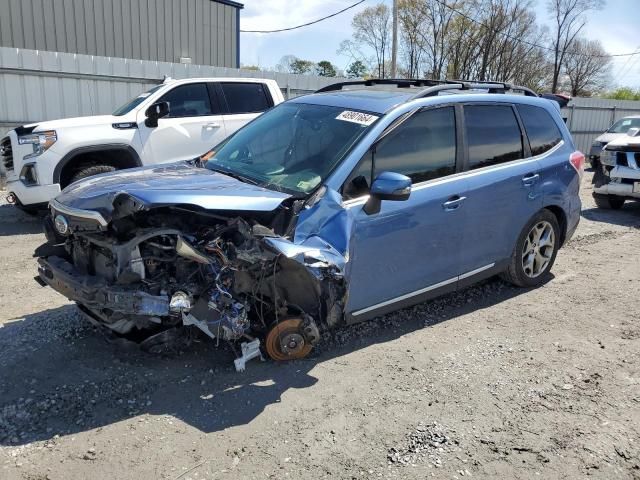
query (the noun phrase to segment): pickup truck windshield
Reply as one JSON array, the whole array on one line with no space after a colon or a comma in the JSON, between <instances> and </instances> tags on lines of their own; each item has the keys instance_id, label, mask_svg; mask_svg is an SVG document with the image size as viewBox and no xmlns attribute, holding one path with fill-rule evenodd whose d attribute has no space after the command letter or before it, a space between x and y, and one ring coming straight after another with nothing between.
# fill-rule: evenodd
<instances>
[{"instance_id":1,"label":"pickup truck windshield","mask_svg":"<svg viewBox=\"0 0 640 480\"><path fill-rule=\"evenodd\" d=\"M608 133L626 133L629 129L634 128L640 128L640 118L623 118L617 122L609 128Z\"/></svg>"},{"instance_id":2,"label":"pickup truck windshield","mask_svg":"<svg viewBox=\"0 0 640 480\"><path fill-rule=\"evenodd\" d=\"M292 193L308 194L322 182L352 147L379 117L373 114L336 107L297 103L284 103L263 114L213 150L207 157L206 168L235 175L262 186Z\"/></svg>"},{"instance_id":3,"label":"pickup truck windshield","mask_svg":"<svg viewBox=\"0 0 640 480\"><path fill-rule=\"evenodd\" d=\"M136 107L141 103L148 97L162 87L164 85L159 85L147 91L132 99L114 111L112 115L117 116L121 116L126 114Z\"/></svg>"}]
</instances>

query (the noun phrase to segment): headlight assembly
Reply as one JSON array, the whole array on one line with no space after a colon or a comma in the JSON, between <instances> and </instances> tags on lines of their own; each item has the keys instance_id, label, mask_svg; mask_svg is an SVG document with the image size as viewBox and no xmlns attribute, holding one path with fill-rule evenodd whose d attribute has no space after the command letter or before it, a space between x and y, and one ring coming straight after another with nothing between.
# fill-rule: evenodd
<instances>
[{"instance_id":1,"label":"headlight assembly","mask_svg":"<svg viewBox=\"0 0 640 480\"><path fill-rule=\"evenodd\" d=\"M603 165L614 166L616 165L616 159L615 152L613 152L606 150L602 150L601 154L600 155L600 161Z\"/></svg>"},{"instance_id":2,"label":"headlight assembly","mask_svg":"<svg viewBox=\"0 0 640 480\"><path fill-rule=\"evenodd\" d=\"M36 157L40 155L50 148L57 140L57 135L55 131L45 131L43 132L39 132L22 136L18 138L18 144L23 145L29 144L33 145L33 153L25 156L25 159Z\"/></svg>"}]
</instances>

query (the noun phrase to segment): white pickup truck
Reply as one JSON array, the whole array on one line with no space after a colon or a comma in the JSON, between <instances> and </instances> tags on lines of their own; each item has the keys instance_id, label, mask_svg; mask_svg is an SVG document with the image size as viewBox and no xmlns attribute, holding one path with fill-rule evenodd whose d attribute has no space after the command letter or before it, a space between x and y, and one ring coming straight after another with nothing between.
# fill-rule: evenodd
<instances>
[{"instance_id":1,"label":"white pickup truck","mask_svg":"<svg viewBox=\"0 0 640 480\"><path fill-rule=\"evenodd\" d=\"M9 202L27 211L35 211L44 206L69 184L86 177L115 170L193 158L207 151L261 113L284 100L277 83L273 80L242 78L197 78L178 80L168 79L120 107L111 115L82 117L48 121L17 127L0 140L0 162L6 171Z\"/></svg>"}]
</instances>

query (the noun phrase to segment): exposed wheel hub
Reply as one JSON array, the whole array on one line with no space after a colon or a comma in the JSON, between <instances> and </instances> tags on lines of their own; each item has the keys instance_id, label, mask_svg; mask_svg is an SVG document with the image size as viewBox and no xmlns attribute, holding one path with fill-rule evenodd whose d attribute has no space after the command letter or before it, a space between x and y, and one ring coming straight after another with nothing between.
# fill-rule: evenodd
<instances>
[{"instance_id":1,"label":"exposed wheel hub","mask_svg":"<svg viewBox=\"0 0 640 480\"><path fill-rule=\"evenodd\" d=\"M312 350L312 345L305 337L305 327L304 320L300 318L291 318L282 321L275 325L269 332L266 338L265 347L268 355L273 359L277 361L282 361L305 358Z\"/></svg>"}]
</instances>

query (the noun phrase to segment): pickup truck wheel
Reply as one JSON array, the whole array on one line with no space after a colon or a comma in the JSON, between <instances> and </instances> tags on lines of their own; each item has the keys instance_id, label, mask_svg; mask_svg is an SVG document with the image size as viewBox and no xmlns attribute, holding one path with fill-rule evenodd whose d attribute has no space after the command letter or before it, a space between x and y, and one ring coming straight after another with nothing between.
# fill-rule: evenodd
<instances>
[{"instance_id":1,"label":"pickup truck wheel","mask_svg":"<svg viewBox=\"0 0 640 480\"><path fill-rule=\"evenodd\" d=\"M625 199L621 197L613 195L609 195L599 194L594 193L593 197L598 208L605 209L610 209L617 210L622 208L625 202Z\"/></svg>"},{"instance_id":2,"label":"pickup truck wheel","mask_svg":"<svg viewBox=\"0 0 640 480\"><path fill-rule=\"evenodd\" d=\"M508 269L501 275L505 280L519 287L536 287L547 281L554 263L560 243L560 229L556 216L548 210L542 210L532 218L523 229L519 236L512 254L511 260Z\"/></svg>"},{"instance_id":3,"label":"pickup truck wheel","mask_svg":"<svg viewBox=\"0 0 640 480\"><path fill-rule=\"evenodd\" d=\"M96 164L98 165L94 165L82 167L74 173L70 180L70 184L82 179L90 177L96 175L104 173L112 172L116 170L116 168L110 165Z\"/></svg>"}]
</instances>

